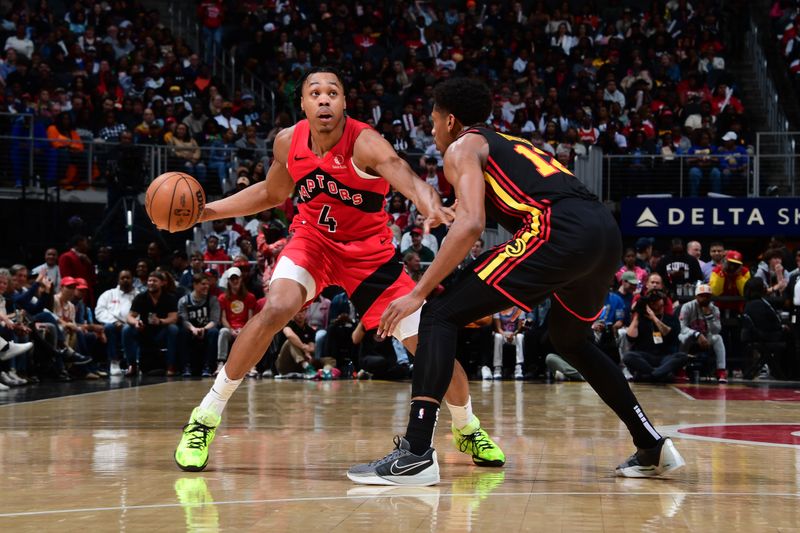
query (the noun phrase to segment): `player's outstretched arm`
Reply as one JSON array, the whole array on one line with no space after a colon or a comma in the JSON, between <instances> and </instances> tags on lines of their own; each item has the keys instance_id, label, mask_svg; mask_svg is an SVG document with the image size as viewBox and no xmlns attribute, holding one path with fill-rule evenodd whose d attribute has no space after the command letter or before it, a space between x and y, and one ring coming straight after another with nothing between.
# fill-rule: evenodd
<instances>
[{"instance_id":1,"label":"player's outstretched arm","mask_svg":"<svg viewBox=\"0 0 800 533\"><path fill-rule=\"evenodd\" d=\"M276 137L273 148L273 161L270 167L265 180L249 187L231 196L208 204L199 218L199 222L242 216L251 215L282 204L294 192L294 182L289 173L286 164L293 131L293 127L282 130Z\"/></svg>"},{"instance_id":2,"label":"player's outstretched arm","mask_svg":"<svg viewBox=\"0 0 800 533\"><path fill-rule=\"evenodd\" d=\"M488 146L484 138L477 135L466 135L452 144L446 152L444 169L446 178L453 185L458 204L454 221L450 227L448 234L434 260L411 293L391 303L382 315L378 333L385 336L393 332L400 320L414 312L421 306L425 299L464 259L472 246L482 233L485 226L483 163L488 152Z\"/></svg>"},{"instance_id":3,"label":"player's outstretched arm","mask_svg":"<svg viewBox=\"0 0 800 533\"><path fill-rule=\"evenodd\" d=\"M406 161L399 156L389 142L376 131L371 129L365 129L358 137L354 147L354 159L357 167L374 175L383 177L402 194L413 202L419 211L433 222L431 226L452 221L453 215L451 209L443 208L439 194L426 182L418 178Z\"/></svg>"}]
</instances>

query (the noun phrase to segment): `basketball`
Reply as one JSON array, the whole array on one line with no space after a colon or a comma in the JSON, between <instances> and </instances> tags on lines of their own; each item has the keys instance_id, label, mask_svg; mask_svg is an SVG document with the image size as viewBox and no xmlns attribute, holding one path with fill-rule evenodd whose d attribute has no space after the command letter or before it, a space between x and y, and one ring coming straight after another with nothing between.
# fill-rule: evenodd
<instances>
[{"instance_id":1,"label":"basketball","mask_svg":"<svg viewBox=\"0 0 800 533\"><path fill-rule=\"evenodd\" d=\"M179 172L167 172L154 179L147 189L145 199L145 209L150 219L158 228L174 232L181 231L191 228L198 220L204 208L206 200L204 190L198 181L190 175Z\"/></svg>"}]
</instances>

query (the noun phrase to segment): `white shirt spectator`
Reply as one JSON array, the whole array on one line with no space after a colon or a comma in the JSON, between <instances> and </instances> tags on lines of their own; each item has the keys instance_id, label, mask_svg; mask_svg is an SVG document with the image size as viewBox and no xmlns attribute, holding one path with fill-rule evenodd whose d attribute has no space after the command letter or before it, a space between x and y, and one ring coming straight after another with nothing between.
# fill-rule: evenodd
<instances>
[{"instance_id":1,"label":"white shirt spectator","mask_svg":"<svg viewBox=\"0 0 800 533\"><path fill-rule=\"evenodd\" d=\"M40 272L45 271L48 278L53 282L55 290L60 290L60 285L61 279L60 272L58 264L52 266L48 266L45 262L31 270L32 274L38 275Z\"/></svg>"},{"instance_id":2,"label":"white shirt spectator","mask_svg":"<svg viewBox=\"0 0 800 533\"><path fill-rule=\"evenodd\" d=\"M226 118L221 114L214 117L216 122L222 127L226 129L232 129L235 133L243 125L242 121L237 118L233 116Z\"/></svg>"},{"instance_id":3,"label":"white shirt spectator","mask_svg":"<svg viewBox=\"0 0 800 533\"><path fill-rule=\"evenodd\" d=\"M14 35L12 35L6 39L4 50L7 50L13 48L18 54L23 55L27 58L30 59L34 50L34 44L32 40L26 36L25 38L21 39Z\"/></svg>"},{"instance_id":4,"label":"white shirt spectator","mask_svg":"<svg viewBox=\"0 0 800 533\"><path fill-rule=\"evenodd\" d=\"M606 89L604 92L604 98L603 96L604 101L616 102L619 103L621 109L624 109L626 101L624 94L620 91L616 90L612 93Z\"/></svg>"},{"instance_id":5,"label":"white shirt spectator","mask_svg":"<svg viewBox=\"0 0 800 533\"><path fill-rule=\"evenodd\" d=\"M103 324L112 324L119 321L125 323L128 314L137 291L134 289L127 293L123 292L118 286L102 293L97 302L95 310L95 316L98 321Z\"/></svg>"},{"instance_id":6,"label":"white shirt spectator","mask_svg":"<svg viewBox=\"0 0 800 533\"><path fill-rule=\"evenodd\" d=\"M509 101L506 101L502 107L503 111L503 115L506 121L510 122L514 121L516 111L520 109L524 109L526 107L525 103L520 101L516 105Z\"/></svg>"},{"instance_id":7,"label":"white shirt spectator","mask_svg":"<svg viewBox=\"0 0 800 533\"><path fill-rule=\"evenodd\" d=\"M423 234L422 241L422 245L430 249L434 254L434 255L438 253L439 246L437 241L434 235L429 233L427 234ZM400 250L405 250L411 247L412 242L411 235L411 231L406 231L402 236L400 244Z\"/></svg>"}]
</instances>

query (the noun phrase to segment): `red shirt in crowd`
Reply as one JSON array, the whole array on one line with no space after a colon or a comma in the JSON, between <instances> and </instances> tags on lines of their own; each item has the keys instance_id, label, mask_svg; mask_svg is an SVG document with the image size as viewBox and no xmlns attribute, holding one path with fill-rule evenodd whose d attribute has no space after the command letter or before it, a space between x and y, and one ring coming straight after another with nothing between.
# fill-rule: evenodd
<instances>
[{"instance_id":1,"label":"red shirt in crowd","mask_svg":"<svg viewBox=\"0 0 800 533\"><path fill-rule=\"evenodd\" d=\"M248 320L250 309L255 315L256 311L256 299L254 295L248 292L243 300L237 297L229 301L226 293L220 294L218 298L221 310L224 314L227 321L233 329L242 329Z\"/></svg>"},{"instance_id":2,"label":"red shirt in crowd","mask_svg":"<svg viewBox=\"0 0 800 533\"><path fill-rule=\"evenodd\" d=\"M204 261L207 263L215 261L231 261L230 256L223 250L218 248L215 252L211 252L207 250L203 255ZM208 266L218 271L221 276L229 266L225 264L216 264Z\"/></svg>"},{"instance_id":3,"label":"red shirt in crowd","mask_svg":"<svg viewBox=\"0 0 800 533\"><path fill-rule=\"evenodd\" d=\"M220 27L224 18L223 6L221 0L207 0L200 4L197 9L197 14L204 26L209 29L215 29Z\"/></svg>"},{"instance_id":4,"label":"red shirt in crowd","mask_svg":"<svg viewBox=\"0 0 800 533\"><path fill-rule=\"evenodd\" d=\"M95 273L93 265L90 259L85 254L79 254L75 249L71 249L61 254L58 261L59 269L62 279L65 277L81 278L85 280L90 287L84 294L84 301L87 305L91 305L94 300L94 288L96 281Z\"/></svg>"}]
</instances>

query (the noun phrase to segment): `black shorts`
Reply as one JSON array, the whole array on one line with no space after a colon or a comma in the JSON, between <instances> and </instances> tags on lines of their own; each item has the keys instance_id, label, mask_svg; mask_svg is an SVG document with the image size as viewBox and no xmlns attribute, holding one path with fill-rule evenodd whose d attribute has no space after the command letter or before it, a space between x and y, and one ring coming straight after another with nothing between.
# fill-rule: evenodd
<instances>
[{"instance_id":1,"label":"black shorts","mask_svg":"<svg viewBox=\"0 0 800 533\"><path fill-rule=\"evenodd\" d=\"M597 201L580 199L566 199L558 202L543 212L539 219L537 231L518 232L510 241L489 250L477 258L470 267L480 280L506 298L510 303L528 311L549 296L553 296L553 305L560 305L577 318L589 322L597 319L604 304L609 285L621 259L621 236L617 223L608 209ZM458 289L458 282L452 288Z\"/></svg>"}]
</instances>

